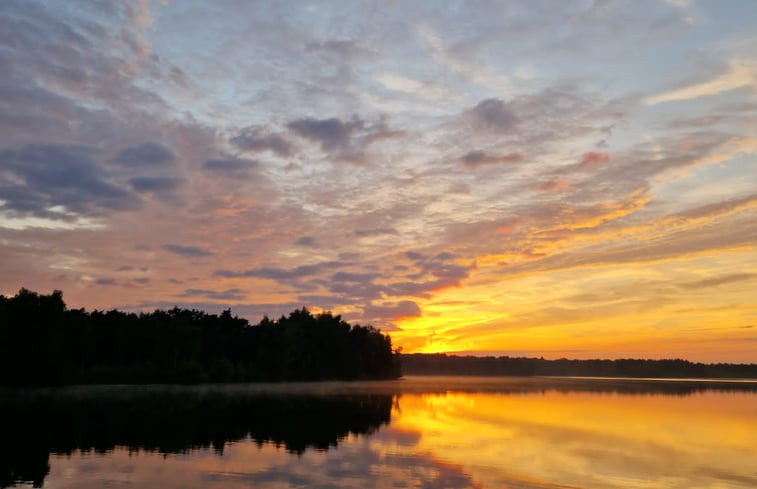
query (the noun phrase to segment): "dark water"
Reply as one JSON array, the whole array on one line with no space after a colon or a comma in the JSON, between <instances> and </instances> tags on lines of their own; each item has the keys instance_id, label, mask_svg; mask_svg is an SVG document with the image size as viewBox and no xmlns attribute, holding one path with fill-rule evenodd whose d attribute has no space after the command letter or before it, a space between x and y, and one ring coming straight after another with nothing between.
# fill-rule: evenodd
<instances>
[{"instance_id":1,"label":"dark water","mask_svg":"<svg viewBox=\"0 0 757 489\"><path fill-rule=\"evenodd\" d=\"M0 487L31 485L48 488L147 487L172 488L484 488L757 488L757 383L580 379L415 377L393 382L217 385L194 387L154 386L88 387L0 391Z\"/></svg>"}]
</instances>

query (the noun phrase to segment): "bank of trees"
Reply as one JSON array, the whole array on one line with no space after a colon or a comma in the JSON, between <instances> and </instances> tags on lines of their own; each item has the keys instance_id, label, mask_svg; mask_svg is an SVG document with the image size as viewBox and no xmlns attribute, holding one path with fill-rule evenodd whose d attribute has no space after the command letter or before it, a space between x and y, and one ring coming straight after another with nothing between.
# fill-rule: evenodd
<instances>
[{"instance_id":1,"label":"bank of trees","mask_svg":"<svg viewBox=\"0 0 757 489\"><path fill-rule=\"evenodd\" d=\"M613 360L603 359L585 360L529 358L502 356L464 356L441 354L403 354L402 358L403 372L408 375L462 375L485 376L571 376L592 377L677 378L757 378L757 364L712 364L696 363L681 359L664 359L660 360L642 359L619 359Z\"/></svg>"},{"instance_id":2,"label":"bank of trees","mask_svg":"<svg viewBox=\"0 0 757 489\"><path fill-rule=\"evenodd\" d=\"M334 379L384 379L400 377L399 355L393 350L390 337L369 326L352 325L329 313L314 315L303 308L277 320L266 318L254 325L227 310L219 315L179 308L136 314L116 310L88 312L82 309L67 309L60 291L45 295L23 289L13 297L0 296L0 385L26 385L82 383L187 383L230 381L300 381Z\"/></svg>"}]
</instances>

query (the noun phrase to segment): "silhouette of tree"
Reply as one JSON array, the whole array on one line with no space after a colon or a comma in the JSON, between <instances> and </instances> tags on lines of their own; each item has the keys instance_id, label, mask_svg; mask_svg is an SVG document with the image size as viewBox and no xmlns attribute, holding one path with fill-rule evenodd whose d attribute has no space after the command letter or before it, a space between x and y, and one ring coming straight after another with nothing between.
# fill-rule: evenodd
<instances>
[{"instance_id":1,"label":"silhouette of tree","mask_svg":"<svg viewBox=\"0 0 757 489\"><path fill-rule=\"evenodd\" d=\"M390 337L369 326L351 325L329 312L315 316L303 307L275 321L265 317L256 325L233 315L229 309L215 315L196 310L176 308L137 314L115 310L103 311L67 310L60 291L45 296L22 288L15 297L0 296L0 384L17 385L83 383L119 383L261 381L344 379L387 379L401 376L398 352L393 351Z\"/></svg>"},{"instance_id":2,"label":"silhouette of tree","mask_svg":"<svg viewBox=\"0 0 757 489\"><path fill-rule=\"evenodd\" d=\"M609 360L605 359L581 360L558 359L554 360L546 360L542 358L520 358L504 356L497 357L489 356L482 357L439 354L401 354L404 373L419 375L468 375L491 376L567 376L657 378L665 377L678 378L757 378L757 364L711 364L695 363L680 359L651 360L647 359L625 359Z\"/></svg>"}]
</instances>

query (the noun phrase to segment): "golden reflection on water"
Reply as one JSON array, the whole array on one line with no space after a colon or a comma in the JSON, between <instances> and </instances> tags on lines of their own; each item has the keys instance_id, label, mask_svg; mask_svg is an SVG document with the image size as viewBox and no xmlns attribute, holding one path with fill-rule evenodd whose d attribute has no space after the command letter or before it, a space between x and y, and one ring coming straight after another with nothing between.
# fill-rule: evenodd
<instances>
[{"instance_id":1,"label":"golden reflection on water","mask_svg":"<svg viewBox=\"0 0 757 489\"><path fill-rule=\"evenodd\" d=\"M542 394L478 394L456 393L402 397L392 426L396 429L419 432L420 437L415 450L427 452L440 459L462 466L482 487L683 488L757 487L757 395L750 393L727 393L707 392L684 396L602 394L553 392Z\"/></svg>"},{"instance_id":2,"label":"golden reflection on water","mask_svg":"<svg viewBox=\"0 0 757 489\"><path fill-rule=\"evenodd\" d=\"M222 456L205 449L182 454L132 453L121 447L107 454L75 454L71 456L52 456L45 488L93 488L107 485L168 488L245 487L286 488L304 487L335 488L508 488L519 489L552 488L639 488L712 489L757 487L757 393L702 391L688 395L630 394L549 391L526 393L490 393L402 394L395 399L391 424L370 435L350 435L325 452L311 449L297 456L271 444L260 445L248 439L227 444Z\"/></svg>"}]
</instances>

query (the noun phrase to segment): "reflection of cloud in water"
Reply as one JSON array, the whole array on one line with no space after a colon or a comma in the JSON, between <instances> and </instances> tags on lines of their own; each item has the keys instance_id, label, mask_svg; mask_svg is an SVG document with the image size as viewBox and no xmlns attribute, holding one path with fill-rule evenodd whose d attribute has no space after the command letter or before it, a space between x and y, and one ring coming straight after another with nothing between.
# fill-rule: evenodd
<instances>
[{"instance_id":1,"label":"reflection of cloud in water","mask_svg":"<svg viewBox=\"0 0 757 489\"><path fill-rule=\"evenodd\" d=\"M163 455L152 453L131 454L123 448L106 455L90 455L67 457L55 457L48 481L51 487L86 489L125 484L141 487L160 487L165 489L222 487L231 489L247 487L306 488L415 488L434 489L439 488L460 489L482 487L459 465L447 463L428 454L414 451L413 439L419 440L418 435L387 428L370 437L352 435L336 449L327 452L307 451L299 455L288 453L269 444L259 447L249 442L239 442L229 445L222 456L207 452L195 452L189 455Z\"/></svg>"},{"instance_id":2,"label":"reflection of cloud in water","mask_svg":"<svg viewBox=\"0 0 757 489\"><path fill-rule=\"evenodd\" d=\"M382 488L399 487L435 489L440 488L459 489L482 487L459 465L447 463L428 454L414 452L414 444L407 444L411 439L407 433L386 429L381 432L380 439L368 438L352 439L324 457L309 452L298 458L288 458L261 471L253 472L246 470L240 472L218 471L206 475L202 478L209 483L222 483L226 487L234 487L243 481L244 486L330 488L373 487ZM408 453L397 453L397 449L408 450Z\"/></svg>"},{"instance_id":3,"label":"reflection of cloud in water","mask_svg":"<svg viewBox=\"0 0 757 489\"><path fill-rule=\"evenodd\" d=\"M517 488L562 487L565 482L578 487L626 488L631 487L696 488L725 487L757 487L757 475L750 469L757 454L757 435L752 428L757 420L757 395L749 393L725 395L713 392L684 397L658 396L628 396L613 394L547 392L536 395L466 394L406 396L402 398L402 414L392 425L401 428L414 427L422 432L417 451L428 451L440 458L463 465L473 478L487 487L513 487Z\"/></svg>"},{"instance_id":4,"label":"reflection of cloud in water","mask_svg":"<svg viewBox=\"0 0 757 489\"><path fill-rule=\"evenodd\" d=\"M298 487L319 488L506 488L511 489L628 488L701 489L719 487L757 487L753 464L757 456L757 394L750 392L689 392L685 395L626 395L616 391L544 390L523 391L519 383L514 390L491 391L487 382L485 392L452 392L445 394L413 393L409 382L403 395L379 403L391 412L391 425L380 423L376 430L352 430L327 450L307 449L297 452L283 444L257 443L250 436L229 440L221 454L207 447L166 454L131 451L123 446L103 455L74 453L70 456L51 456L51 471L44 484L58 488L91 488L128 483L137 487L186 488ZM366 395L366 385L351 384L349 391ZM317 385L317 389L329 391L341 385ZM330 406L323 414L333 417L335 410ZM375 384L383 396L384 384Z\"/></svg>"}]
</instances>

